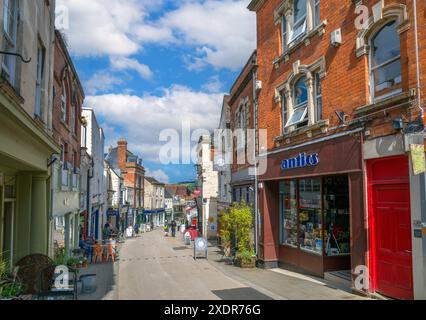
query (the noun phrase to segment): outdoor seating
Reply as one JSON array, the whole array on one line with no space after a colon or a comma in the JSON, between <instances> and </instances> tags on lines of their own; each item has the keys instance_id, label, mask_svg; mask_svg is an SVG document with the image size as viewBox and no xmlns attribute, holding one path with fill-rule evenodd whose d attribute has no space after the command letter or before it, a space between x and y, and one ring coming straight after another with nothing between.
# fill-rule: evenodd
<instances>
[{"instance_id":1,"label":"outdoor seating","mask_svg":"<svg viewBox=\"0 0 426 320\"><path fill-rule=\"evenodd\" d=\"M95 244L93 247L93 256L94 260L92 262L96 263L98 258L100 259L100 262L103 262L103 249L101 244Z\"/></svg>"},{"instance_id":2,"label":"outdoor seating","mask_svg":"<svg viewBox=\"0 0 426 320\"><path fill-rule=\"evenodd\" d=\"M113 263L115 262L116 256L114 247L113 243L109 243L107 246L107 249L106 262L108 262L110 257L111 257Z\"/></svg>"},{"instance_id":3,"label":"outdoor seating","mask_svg":"<svg viewBox=\"0 0 426 320\"><path fill-rule=\"evenodd\" d=\"M55 276L55 271L56 267L53 261L47 256L39 254L33 254L23 258L15 265L18 269L17 275L19 280L24 284L25 288L24 294L36 296L39 299L55 299L67 297L72 297L72 299L77 299L76 283L77 277L76 271L69 268L69 275L71 275L69 285L65 288L58 290L54 288Z\"/></svg>"},{"instance_id":4,"label":"outdoor seating","mask_svg":"<svg viewBox=\"0 0 426 320\"><path fill-rule=\"evenodd\" d=\"M62 283L60 288L55 288L55 282L56 276L59 276L59 274L55 274L55 266L52 265L47 267L41 272L40 277L40 284L39 291L37 295L39 300L65 300L66 298L74 300L77 300L77 283L78 279L76 270L69 268L68 283Z\"/></svg>"},{"instance_id":5,"label":"outdoor seating","mask_svg":"<svg viewBox=\"0 0 426 320\"><path fill-rule=\"evenodd\" d=\"M25 294L30 294L35 295L39 293L40 289L40 281L39 281L41 273L48 267L54 264L52 259L47 256L39 254L34 254L25 257L18 261L16 265L18 269L17 275L19 280L22 281L25 287ZM47 286L49 283L42 283L43 287ZM46 277L43 280L48 281Z\"/></svg>"}]
</instances>

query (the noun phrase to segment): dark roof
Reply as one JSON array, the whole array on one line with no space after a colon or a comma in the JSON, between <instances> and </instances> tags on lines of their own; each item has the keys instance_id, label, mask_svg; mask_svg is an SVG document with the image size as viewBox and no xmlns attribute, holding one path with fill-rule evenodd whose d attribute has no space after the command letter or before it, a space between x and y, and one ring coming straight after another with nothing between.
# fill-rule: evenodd
<instances>
[{"instance_id":1,"label":"dark roof","mask_svg":"<svg viewBox=\"0 0 426 320\"><path fill-rule=\"evenodd\" d=\"M152 184L160 185L164 185L164 184L159 182L159 181L152 177L145 177L146 180Z\"/></svg>"},{"instance_id":2,"label":"dark roof","mask_svg":"<svg viewBox=\"0 0 426 320\"><path fill-rule=\"evenodd\" d=\"M111 149L107 155L106 154L105 160L110 164L113 169L119 169L118 164L118 147ZM128 160L130 157L135 157L135 155L131 152L128 149L127 151L127 156Z\"/></svg>"},{"instance_id":3,"label":"dark roof","mask_svg":"<svg viewBox=\"0 0 426 320\"><path fill-rule=\"evenodd\" d=\"M166 190L165 193L165 198L170 199L170 198L174 198L173 195Z\"/></svg>"}]
</instances>

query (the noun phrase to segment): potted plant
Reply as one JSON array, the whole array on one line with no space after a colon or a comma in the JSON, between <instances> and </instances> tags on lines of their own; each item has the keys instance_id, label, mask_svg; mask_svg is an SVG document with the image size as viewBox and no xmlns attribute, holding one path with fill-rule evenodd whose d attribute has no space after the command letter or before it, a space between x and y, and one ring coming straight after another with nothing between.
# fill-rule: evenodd
<instances>
[{"instance_id":1,"label":"potted plant","mask_svg":"<svg viewBox=\"0 0 426 320\"><path fill-rule=\"evenodd\" d=\"M257 259L255 252L253 250L251 251L245 250L245 251L237 253L236 259L236 263L239 267L244 268L255 268Z\"/></svg>"},{"instance_id":2,"label":"potted plant","mask_svg":"<svg viewBox=\"0 0 426 320\"><path fill-rule=\"evenodd\" d=\"M228 216L226 219L226 232L222 232L227 238L231 246L231 239L234 239L236 243L236 252L234 263L236 265L245 268L254 268L256 265L256 255L253 249L253 244L251 238L251 232L253 225L252 207L244 202L240 203L234 203L231 208Z\"/></svg>"},{"instance_id":3,"label":"potted plant","mask_svg":"<svg viewBox=\"0 0 426 320\"><path fill-rule=\"evenodd\" d=\"M67 265L72 268L75 269L77 269L78 268L80 263L79 259L73 258L69 258L67 261Z\"/></svg>"},{"instance_id":4,"label":"potted plant","mask_svg":"<svg viewBox=\"0 0 426 320\"><path fill-rule=\"evenodd\" d=\"M220 216L219 222L220 226L220 235L223 247L223 252L225 257L230 257L231 255L231 218L230 214L228 214L224 212L222 212Z\"/></svg>"},{"instance_id":5,"label":"potted plant","mask_svg":"<svg viewBox=\"0 0 426 320\"><path fill-rule=\"evenodd\" d=\"M82 268L87 268L88 266L88 262L87 258L83 258L82 261Z\"/></svg>"},{"instance_id":6,"label":"potted plant","mask_svg":"<svg viewBox=\"0 0 426 320\"><path fill-rule=\"evenodd\" d=\"M10 271L10 266L7 261L3 259L2 255L0 255L0 300L12 300L16 298L21 295L24 291L24 287L22 283L17 279L16 272L12 274Z\"/></svg>"}]
</instances>

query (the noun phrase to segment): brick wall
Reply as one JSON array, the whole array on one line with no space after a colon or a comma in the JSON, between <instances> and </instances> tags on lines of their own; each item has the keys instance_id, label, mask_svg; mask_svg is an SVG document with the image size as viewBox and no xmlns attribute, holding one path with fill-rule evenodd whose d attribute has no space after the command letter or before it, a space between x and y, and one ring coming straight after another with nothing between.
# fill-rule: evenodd
<instances>
[{"instance_id":1,"label":"brick wall","mask_svg":"<svg viewBox=\"0 0 426 320\"><path fill-rule=\"evenodd\" d=\"M64 160L71 163L74 152L76 155L76 167L80 167L81 130L81 118L82 106L85 98L83 90L79 83L78 76L75 72L66 47L60 38L60 34L56 31L56 38L54 52L54 86L53 109L52 119L53 137L56 143L60 146L62 145L67 146L64 156ZM62 121L62 111L61 113L63 83L65 83L65 88L67 95L67 114L66 121ZM74 124L71 120L71 108L75 108L74 109ZM63 80L65 76L66 81Z\"/></svg>"},{"instance_id":2,"label":"brick wall","mask_svg":"<svg viewBox=\"0 0 426 320\"><path fill-rule=\"evenodd\" d=\"M326 74L322 82L323 92L323 118L330 121L329 128L337 127L340 123L335 111L344 111L349 121L359 117L353 113L355 109L369 104L369 80L368 55L356 57L356 39L359 31L355 26L355 6L352 1L330 0L321 0L321 21L327 20L324 35L317 34L310 38L310 44L303 44L290 54L287 61L281 61L278 68L274 67L273 61L281 55L281 24L274 24L274 10L281 4L281 0L270 0L264 2L263 6L257 11L257 43L258 79L263 82L263 88L259 97L259 129L268 129L268 149L297 144L312 139L312 135L302 134L280 143L276 142L275 138L282 136L281 109L281 103L275 101L275 88L287 80L293 69L293 63L299 60L301 65L310 65L324 56L326 63ZM411 0L403 1L385 0L385 6L395 3L407 4L410 17L410 29L400 35L403 90L407 90L416 87L413 8ZM407 120L414 120L418 113L418 109L405 107L395 108L379 114L374 114L366 125L371 131L371 137L387 135L395 132L392 128L392 117L402 116ZM422 69L426 71L426 60L425 1L418 1L418 19L421 53ZM333 47L330 43L331 32L341 27L343 44L338 47ZM321 136L334 133L346 129L330 130L326 133L320 131L313 135ZM424 94L426 87L426 74L422 73L422 85ZM375 5L377 1L362 1L371 9Z\"/></svg>"},{"instance_id":3,"label":"brick wall","mask_svg":"<svg viewBox=\"0 0 426 320\"><path fill-rule=\"evenodd\" d=\"M253 73L256 67L255 54L253 54L250 58L238 77L233 85L231 89L231 93L229 101L231 122L231 129L233 133L237 129L236 120L236 115L241 105L241 101L248 99L249 104L248 107L248 129L254 129L253 103L254 105L253 88ZM237 159L237 140L234 136L233 141L233 159L232 172L236 172L240 170L244 169L250 166L248 163L244 164L238 164Z\"/></svg>"}]
</instances>

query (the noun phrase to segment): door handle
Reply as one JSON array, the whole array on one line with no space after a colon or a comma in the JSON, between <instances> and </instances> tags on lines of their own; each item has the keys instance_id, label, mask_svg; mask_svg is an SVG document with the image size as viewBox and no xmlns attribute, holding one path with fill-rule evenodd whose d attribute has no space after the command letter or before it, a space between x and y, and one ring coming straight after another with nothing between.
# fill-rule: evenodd
<instances>
[{"instance_id":1,"label":"door handle","mask_svg":"<svg viewBox=\"0 0 426 320\"><path fill-rule=\"evenodd\" d=\"M405 250L406 253L410 253L411 255L412 251L408 250Z\"/></svg>"}]
</instances>

